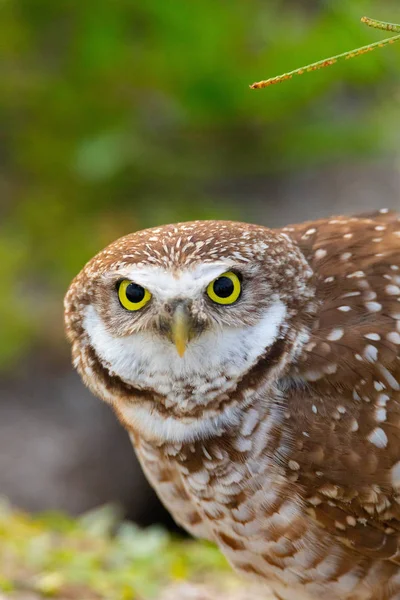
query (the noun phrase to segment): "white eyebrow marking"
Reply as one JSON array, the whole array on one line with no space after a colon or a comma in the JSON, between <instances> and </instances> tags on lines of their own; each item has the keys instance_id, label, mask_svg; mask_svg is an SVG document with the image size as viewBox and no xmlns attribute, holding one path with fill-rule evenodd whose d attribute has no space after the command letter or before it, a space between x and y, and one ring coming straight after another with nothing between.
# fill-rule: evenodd
<instances>
[{"instance_id":1,"label":"white eyebrow marking","mask_svg":"<svg viewBox=\"0 0 400 600\"><path fill-rule=\"evenodd\" d=\"M219 261L212 263L203 263L192 268L173 271L169 271L164 268L158 266L146 265L142 267L133 266L121 270L119 274L139 284L148 289L154 295L160 299L165 300L176 297L194 298L204 291L210 282L227 271L231 269L234 263L227 261L226 262Z\"/></svg>"}]
</instances>

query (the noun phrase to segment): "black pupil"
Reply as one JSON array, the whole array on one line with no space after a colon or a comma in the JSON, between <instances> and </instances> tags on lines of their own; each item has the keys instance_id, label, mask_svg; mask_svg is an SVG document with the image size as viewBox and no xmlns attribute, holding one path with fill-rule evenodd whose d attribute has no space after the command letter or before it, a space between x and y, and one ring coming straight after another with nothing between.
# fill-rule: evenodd
<instances>
[{"instance_id":1,"label":"black pupil","mask_svg":"<svg viewBox=\"0 0 400 600\"><path fill-rule=\"evenodd\" d=\"M131 283L127 286L126 291L126 296L129 301L133 303L138 303L142 301L145 295L145 289L141 286L137 284L133 283Z\"/></svg>"},{"instance_id":2,"label":"black pupil","mask_svg":"<svg viewBox=\"0 0 400 600\"><path fill-rule=\"evenodd\" d=\"M213 287L215 293L218 297L223 298L228 298L234 291L234 285L231 279L223 276L215 280Z\"/></svg>"}]
</instances>

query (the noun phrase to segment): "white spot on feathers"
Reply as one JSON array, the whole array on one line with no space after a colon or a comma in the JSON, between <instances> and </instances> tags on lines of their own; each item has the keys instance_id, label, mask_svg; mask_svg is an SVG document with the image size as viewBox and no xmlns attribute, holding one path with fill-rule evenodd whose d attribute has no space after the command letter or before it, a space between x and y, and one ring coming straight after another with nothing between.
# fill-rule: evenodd
<instances>
[{"instance_id":1,"label":"white spot on feathers","mask_svg":"<svg viewBox=\"0 0 400 600\"><path fill-rule=\"evenodd\" d=\"M377 427L368 435L367 439L374 445L378 448L382 449L386 447L388 442L388 439L386 434L382 428L378 427Z\"/></svg>"},{"instance_id":2,"label":"white spot on feathers","mask_svg":"<svg viewBox=\"0 0 400 600\"><path fill-rule=\"evenodd\" d=\"M343 337L344 333L344 330L341 328L335 328L328 334L326 339L330 341L335 341L339 340Z\"/></svg>"}]
</instances>

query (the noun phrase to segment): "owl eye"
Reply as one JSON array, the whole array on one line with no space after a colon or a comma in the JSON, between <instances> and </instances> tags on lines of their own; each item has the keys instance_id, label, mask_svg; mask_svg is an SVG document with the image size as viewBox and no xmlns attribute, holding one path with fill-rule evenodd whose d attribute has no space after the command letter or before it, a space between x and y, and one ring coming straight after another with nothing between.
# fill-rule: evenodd
<instances>
[{"instance_id":1,"label":"owl eye","mask_svg":"<svg viewBox=\"0 0 400 600\"><path fill-rule=\"evenodd\" d=\"M239 298L241 291L241 283L239 277L233 272L226 272L209 284L207 288L207 293L210 299L214 301L215 303L227 305L232 304Z\"/></svg>"},{"instance_id":2,"label":"owl eye","mask_svg":"<svg viewBox=\"0 0 400 600\"><path fill-rule=\"evenodd\" d=\"M151 300L151 294L148 290L137 284L128 280L124 280L119 283L118 290L118 295L120 303L126 310L133 311L137 311L146 305Z\"/></svg>"}]
</instances>

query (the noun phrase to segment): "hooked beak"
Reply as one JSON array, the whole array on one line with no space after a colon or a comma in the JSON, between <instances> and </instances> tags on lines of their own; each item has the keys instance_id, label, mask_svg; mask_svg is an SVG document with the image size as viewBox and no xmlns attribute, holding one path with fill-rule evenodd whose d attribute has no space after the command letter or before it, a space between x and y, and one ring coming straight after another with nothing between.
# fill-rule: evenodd
<instances>
[{"instance_id":1,"label":"hooked beak","mask_svg":"<svg viewBox=\"0 0 400 600\"><path fill-rule=\"evenodd\" d=\"M189 339L191 324L190 316L187 308L184 305L180 304L176 307L172 318L171 331L172 340L176 347L178 354L182 358L186 350L186 346Z\"/></svg>"}]
</instances>

